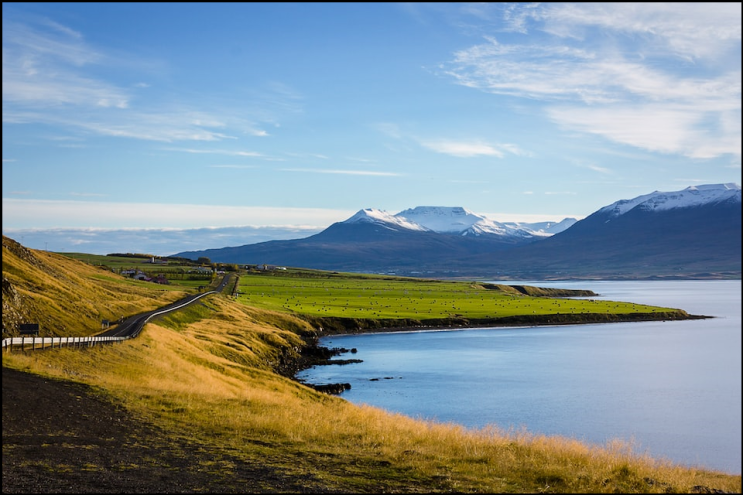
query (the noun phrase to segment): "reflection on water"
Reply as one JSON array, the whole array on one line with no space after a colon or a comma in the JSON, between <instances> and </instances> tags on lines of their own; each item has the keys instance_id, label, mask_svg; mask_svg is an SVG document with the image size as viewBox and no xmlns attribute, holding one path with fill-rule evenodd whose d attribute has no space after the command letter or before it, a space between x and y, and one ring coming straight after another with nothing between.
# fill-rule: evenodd
<instances>
[{"instance_id":1,"label":"reflection on water","mask_svg":"<svg viewBox=\"0 0 743 495\"><path fill-rule=\"evenodd\" d=\"M411 416L456 423L475 428L492 423L504 428L525 426L530 432L570 436L597 444L617 437L640 445L638 450L686 464L706 467L741 474L741 281L621 281L549 282L530 281L518 284L594 290L604 299L674 307L717 318L701 320L519 328L483 329L326 337L321 343L328 347L357 348L362 363L340 366L324 366L302 372L298 377L312 383L349 382L353 388L340 396L354 403L365 403Z\"/></svg>"}]
</instances>

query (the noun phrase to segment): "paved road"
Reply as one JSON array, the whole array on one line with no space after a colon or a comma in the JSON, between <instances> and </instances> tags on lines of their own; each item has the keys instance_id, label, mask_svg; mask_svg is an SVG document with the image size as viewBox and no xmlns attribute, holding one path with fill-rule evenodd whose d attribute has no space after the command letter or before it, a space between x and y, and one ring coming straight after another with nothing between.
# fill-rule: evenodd
<instances>
[{"instance_id":1,"label":"paved road","mask_svg":"<svg viewBox=\"0 0 743 495\"><path fill-rule=\"evenodd\" d=\"M207 295L222 292L226 287L233 275L227 273L223 278L216 290L189 296L173 303L158 309L143 313L127 318L121 323L113 328L97 335L97 337L133 337L137 336L147 321L154 316L184 307Z\"/></svg>"}]
</instances>

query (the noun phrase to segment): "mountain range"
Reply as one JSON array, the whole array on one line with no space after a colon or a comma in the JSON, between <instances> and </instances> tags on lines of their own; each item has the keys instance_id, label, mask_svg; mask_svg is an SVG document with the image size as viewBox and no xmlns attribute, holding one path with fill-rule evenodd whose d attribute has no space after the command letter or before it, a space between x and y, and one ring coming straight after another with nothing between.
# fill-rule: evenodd
<instances>
[{"instance_id":1,"label":"mountain range","mask_svg":"<svg viewBox=\"0 0 743 495\"><path fill-rule=\"evenodd\" d=\"M690 187L676 192L654 192L605 206L582 220L566 219L558 223L500 223L460 207L417 207L394 214L371 208L361 210L345 221L336 223L319 233L303 239L272 241L233 247L182 252L173 256L195 259L206 256L213 262L280 265L328 270L440 277L483 277L497 279L649 278L656 277L697 278L741 278L741 190L738 184L711 184Z\"/></svg>"}]
</instances>

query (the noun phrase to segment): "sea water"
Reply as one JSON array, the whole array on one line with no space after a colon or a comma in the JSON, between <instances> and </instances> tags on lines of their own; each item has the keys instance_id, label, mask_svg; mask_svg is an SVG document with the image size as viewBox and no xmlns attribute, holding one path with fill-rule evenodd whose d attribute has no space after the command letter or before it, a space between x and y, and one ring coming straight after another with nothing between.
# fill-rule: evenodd
<instances>
[{"instance_id":1,"label":"sea water","mask_svg":"<svg viewBox=\"0 0 743 495\"><path fill-rule=\"evenodd\" d=\"M566 436L599 445L616 438L633 444L635 451L687 465L710 468L736 474L741 474L741 281L647 281L491 282L592 290L601 296L591 298L665 306L715 318L700 320L454 330L336 336L321 339L322 346L356 348L358 353L341 357L364 360L358 364L317 366L296 376L309 383L349 382L353 387L340 396L351 402L367 404L418 418L479 428L489 425L526 430L533 433Z\"/></svg>"}]
</instances>

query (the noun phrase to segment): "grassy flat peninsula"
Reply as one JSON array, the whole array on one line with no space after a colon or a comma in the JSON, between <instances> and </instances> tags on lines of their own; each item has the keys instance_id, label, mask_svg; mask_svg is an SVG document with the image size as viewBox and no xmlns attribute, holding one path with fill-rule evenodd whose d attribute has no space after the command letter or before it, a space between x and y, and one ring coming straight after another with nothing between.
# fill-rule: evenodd
<instances>
[{"instance_id":1,"label":"grassy flat peninsula","mask_svg":"<svg viewBox=\"0 0 743 495\"><path fill-rule=\"evenodd\" d=\"M322 328L324 333L348 333L416 328L433 328L499 325L568 324L594 322L630 321L698 318L680 309L658 307L624 302L593 300L594 292L582 290L550 289L527 286L439 280L289 269L266 272L250 272L240 277L237 300L248 305L296 315L311 322L317 328Z\"/></svg>"},{"instance_id":2,"label":"grassy flat peninsula","mask_svg":"<svg viewBox=\"0 0 743 495\"><path fill-rule=\"evenodd\" d=\"M496 425L474 431L455 425L421 421L372 407L354 405L339 397L320 393L277 371L298 358L305 343L319 334L314 318L363 320L363 303L352 310L350 300L370 290L368 318L422 320L420 311L443 320L458 314L474 320L508 313L507 302L522 304L522 309L554 314L585 309L571 300L521 297L505 289L444 282L401 280L345 275L330 278L285 276L241 274L238 300L229 295L210 295L186 309L148 324L138 338L119 344L89 348L3 353L3 367L42 376L45 380L85 386L126 413L125 418L153 427L148 434L133 434L123 449L139 456L127 462L106 463L107 433L94 441L70 434L64 423L49 422L50 433L38 437L40 455L25 457L19 441L30 442L29 435L6 434L6 390L4 386L3 439L3 491L13 492L6 481L19 470L36 483L72 491L76 483L105 481L109 492L135 492L132 483L151 475L150 491L159 491L152 471L187 481L194 472L218 482L220 492L245 493L267 492L422 493L440 492L503 493L561 492L566 493L704 493L741 492L741 476L681 466L634 451L631 445L616 441L598 447L570 439L499 430ZM4 280L4 327L8 291L13 290L17 299L33 302L35 311L44 312L47 304L65 306L64 297L84 297L88 310L114 301L111 287L119 283L131 294L129 303L149 310L148 297L170 296L172 292L132 284L125 278L59 255L19 249L3 241L3 273L11 275ZM55 280L73 274L80 279L79 293L65 294L52 288ZM169 487L171 492L213 491L213 484L182 481ZM245 482L246 468L271 474ZM268 284L293 280L297 287L292 296L287 287ZM169 458L153 454L157 445L167 445ZM34 279L27 287L23 271L33 269ZM101 454L80 462L81 452ZM669 308L649 308L650 314L667 312ZM315 294L326 292L336 299L324 300ZM58 403L60 413L71 405ZM631 304L622 310L637 311ZM194 462L183 468L179 462Z\"/></svg>"}]
</instances>

